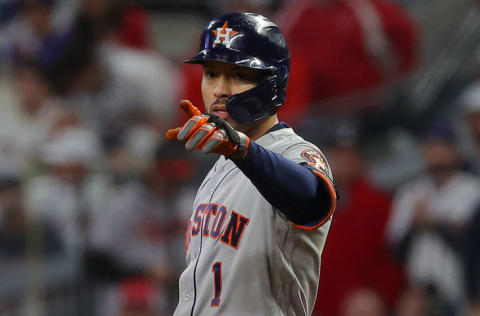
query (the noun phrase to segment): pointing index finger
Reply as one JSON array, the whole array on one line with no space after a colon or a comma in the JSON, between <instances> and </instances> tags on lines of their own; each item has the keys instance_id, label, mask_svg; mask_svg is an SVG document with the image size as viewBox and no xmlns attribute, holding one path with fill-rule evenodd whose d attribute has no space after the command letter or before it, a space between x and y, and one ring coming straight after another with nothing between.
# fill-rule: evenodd
<instances>
[{"instance_id":1,"label":"pointing index finger","mask_svg":"<svg viewBox=\"0 0 480 316\"><path fill-rule=\"evenodd\" d=\"M181 100L180 102L180 106L189 117L197 116L202 114L199 109L195 106L188 100Z\"/></svg>"}]
</instances>

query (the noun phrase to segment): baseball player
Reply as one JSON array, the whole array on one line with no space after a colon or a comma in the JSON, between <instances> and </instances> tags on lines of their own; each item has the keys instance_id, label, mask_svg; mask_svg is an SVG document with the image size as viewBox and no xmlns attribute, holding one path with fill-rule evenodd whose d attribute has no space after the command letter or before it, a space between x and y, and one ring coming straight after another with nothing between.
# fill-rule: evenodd
<instances>
[{"instance_id":1,"label":"baseball player","mask_svg":"<svg viewBox=\"0 0 480 316\"><path fill-rule=\"evenodd\" d=\"M200 52L186 63L203 65L203 76L201 89L206 112L202 113L188 101L182 101L180 105L190 118L183 127L168 130L166 138L183 142L187 151L198 150L204 153L214 153L221 156L201 184L194 201L193 212L188 225L186 245L186 268L179 279L179 301L174 316L195 315L311 315L318 288L321 256L337 199L330 169L324 156L316 146L304 140L285 124L279 123L276 113L285 100L289 70L289 53L282 31L266 17L249 13L230 13L211 21L201 35Z\"/></svg>"}]
</instances>

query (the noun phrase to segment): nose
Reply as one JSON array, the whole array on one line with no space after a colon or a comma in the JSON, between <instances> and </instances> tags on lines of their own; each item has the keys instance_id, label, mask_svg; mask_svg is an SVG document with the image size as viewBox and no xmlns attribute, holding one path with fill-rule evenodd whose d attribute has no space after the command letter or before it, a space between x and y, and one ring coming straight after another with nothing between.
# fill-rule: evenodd
<instances>
[{"instance_id":1,"label":"nose","mask_svg":"<svg viewBox=\"0 0 480 316\"><path fill-rule=\"evenodd\" d=\"M218 76L215 84L214 92L214 96L217 98L227 98L231 96L231 94L230 83L228 79L225 75Z\"/></svg>"}]
</instances>

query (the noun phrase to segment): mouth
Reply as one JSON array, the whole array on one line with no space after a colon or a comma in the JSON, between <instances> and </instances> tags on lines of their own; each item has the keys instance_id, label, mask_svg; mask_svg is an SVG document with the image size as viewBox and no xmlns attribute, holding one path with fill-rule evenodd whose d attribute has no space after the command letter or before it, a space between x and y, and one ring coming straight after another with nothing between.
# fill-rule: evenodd
<instances>
[{"instance_id":1,"label":"mouth","mask_svg":"<svg viewBox=\"0 0 480 316\"><path fill-rule=\"evenodd\" d=\"M226 105L221 104L219 105L214 105L212 108L212 114L214 114L218 116L223 119L225 119L229 116L227 110Z\"/></svg>"}]
</instances>

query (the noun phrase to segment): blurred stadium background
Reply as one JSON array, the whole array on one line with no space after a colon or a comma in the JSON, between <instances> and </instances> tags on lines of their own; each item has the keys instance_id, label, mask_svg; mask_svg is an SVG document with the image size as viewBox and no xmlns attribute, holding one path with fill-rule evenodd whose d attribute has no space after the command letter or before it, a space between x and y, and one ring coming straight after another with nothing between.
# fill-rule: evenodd
<instances>
[{"instance_id":1,"label":"blurred stadium background","mask_svg":"<svg viewBox=\"0 0 480 316\"><path fill-rule=\"evenodd\" d=\"M250 11L271 17L284 31L293 57L287 104L280 110L279 119L291 125L297 132L320 146L328 156L341 197L323 256L322 273L314 316L415 316L480 315L480 92L480 2L471 0L135 0L0 0L0 315L48 316L53 315L120 316L171 315L177 303L177 280L184 266L184 236L196 188L216 158L185 153L181 146L164 141L164 132L186 120L176 105L181 98L203 107L200 93L201 69L181 63L197 50L199 34L209 19L226 11Z\"/></svg>"}]
</instances>

